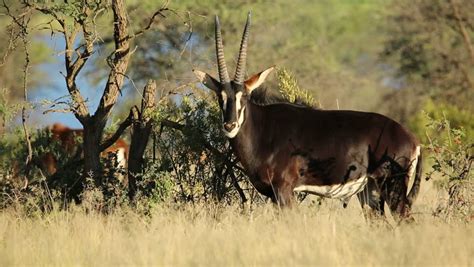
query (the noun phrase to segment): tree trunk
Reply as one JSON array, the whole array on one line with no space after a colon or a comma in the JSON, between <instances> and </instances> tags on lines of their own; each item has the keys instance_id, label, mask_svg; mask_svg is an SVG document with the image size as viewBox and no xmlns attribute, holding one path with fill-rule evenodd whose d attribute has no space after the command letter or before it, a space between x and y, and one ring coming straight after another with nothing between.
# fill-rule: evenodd
<instances>
[{"instance_id":1,"label":"tree trunk","mask_svg":"<svg viewBox=\"0 0 474 267\"><path fill-rule=\"evenodd\" d=\"M128 65L130 59L129 46L128 19L128 14L126 9L124 0L112 1L112 8L114 16L114 30L115 50L111 62L111 68L106 86L95 114L91 116L85 111L75 115L83 124L84 128L84 177L92 177L96 183L100 181L101 176L100 159L100 145L102 141L102 134L111 111L113 107L116 103L122 87ZM75 100L84 103L84 101ZM89 45L92 47L92 43Z\"/></svg>"},{"instance_id":2,"label":"tree trunk","mask_svg":"<svg viewBox=\"0 0 474 267\"><path fill-rule=\"evenodd\" d=\"M128 167L129 197L132 201L134 199L137 189L137 183L140 182L140 174L143 170L143 156L148 142L152 127L152 119L150 118L150 114L154 107L155 103L155 99L156 83L150 79L144 89L140 112L135 105L132 109L134 120L132 127L131 143L129 156Z\"/></svg>"},{"instance_id":3,"label":"tree trunk","mask_svg":"<svg viewBox=\"0 0 474 267\"><path fill-rule=\"evenodd\" d=\"M83 140L84 158L84 172L83 174L84 178L91 178L97 183L99 178L101 177L100 154L100 144L102 135L103 127L100 126L92 120L84 124Z\"/></svg>"}]
</instances>

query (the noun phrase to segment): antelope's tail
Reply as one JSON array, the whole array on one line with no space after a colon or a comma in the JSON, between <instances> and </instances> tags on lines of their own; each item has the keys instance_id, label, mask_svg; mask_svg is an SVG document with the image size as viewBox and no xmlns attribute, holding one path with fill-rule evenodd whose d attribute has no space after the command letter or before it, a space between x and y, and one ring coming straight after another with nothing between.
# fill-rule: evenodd
<instances>
[{"instance_id":1,"label":"antelope's tail","mask_svg":"<svg viewBox=\"0 0 474 267\"><path fill-rule=\"evenodd\" d=\"M422 173L422 154L421 149L417 158L416 166L416 170L414 180L413 186L407 196L408 201L410 208L417 197L417 196L420 190L420 186Z\"/></svg>"}]
</instances>

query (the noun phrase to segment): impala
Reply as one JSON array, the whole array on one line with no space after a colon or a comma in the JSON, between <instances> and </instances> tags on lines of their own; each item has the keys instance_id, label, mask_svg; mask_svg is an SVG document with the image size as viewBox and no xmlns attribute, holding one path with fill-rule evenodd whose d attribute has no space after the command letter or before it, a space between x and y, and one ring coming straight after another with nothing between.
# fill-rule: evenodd
<instances>
[{"instance_id":1,"label":"impala","mask_svg":"<svg viewBox=\"0 0 474 267\"><path fill-rule=\"evenodd\" d=\"M384 203L387 202L391 212L401 218L408 217L411 206L419 191L421 176L421 153L419 143L411 133L397 122L380 114L345 110L321 110L289 103L259 104L252 99L252 92L262 84L275 67L271 67L244 80L250 22L249 12L241 41L234 79L230 80L225 61L219 18L215 17L215 40L219 80L204 72L193 70L198 79L207 87L215 92L223 115L223 132L228 138L234 152L241 163L255 188L261 193L280 205L291 205L294 200L294 192L304 192L321 196L347 200L356 193L363 208L368 205L374 211L384 215ZM409 179L414 176L413 186L407 195Z\"/></svg>"}]
</instances>

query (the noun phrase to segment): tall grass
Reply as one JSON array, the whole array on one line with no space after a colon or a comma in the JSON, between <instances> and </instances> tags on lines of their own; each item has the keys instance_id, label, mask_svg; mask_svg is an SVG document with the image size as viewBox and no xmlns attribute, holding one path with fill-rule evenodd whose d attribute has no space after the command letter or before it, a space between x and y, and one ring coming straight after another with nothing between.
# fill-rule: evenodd
<instances>
[{"instance_id":1,"label":"tall grass","mask_svg":"<svg viewBox=\"0 0 474 267\"><path fill-rule=\"evenodd\" d=\"M335 201L326 201L322 206L303 204L294 209L281 211L271 205L242 209L237 207L199 206L174 207L167 205L156 207L150 216L145 217L125 209L106 215L84 212L80 206L67 211L57 211L44 216L28 217L12 210L0 213L0 266L24 265L35 266L49 266L53 265L70 266L158 265L186 266L191 265L217 266L280 265L288 266L303 265L352 265L367 266L390 265L420 265L424 266L443 265L472 265L474 236L472 224L459 222L448 223L429 214L435 193L425 187L419 199L422 203L415 207L417 223L397 226L392 221L367 223L364 219L357 201L353 200L347 209L343 209L341 204Z\"/></svg>"}]
</instances>

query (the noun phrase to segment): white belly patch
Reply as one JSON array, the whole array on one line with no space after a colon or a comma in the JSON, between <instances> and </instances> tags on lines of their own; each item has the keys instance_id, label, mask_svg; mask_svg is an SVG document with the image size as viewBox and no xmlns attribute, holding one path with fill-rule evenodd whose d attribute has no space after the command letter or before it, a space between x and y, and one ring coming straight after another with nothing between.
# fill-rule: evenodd
<instances>
[{"instance_id":1,"label":"white belly patch","mask_svg":"<svg viewBox=\"0 0 474 267\"><path fill-rule=\"evenodd\" d=\"M360 178L343 184L327 185L322 186L312 185L302 185L298 186L293 189L294 192L305 192L310 194L314 194L319 196L331 198L345 199L350 197L362 191L367 183L368 179L367 176L363 176Z\"/></svg>"}]
</instances>

